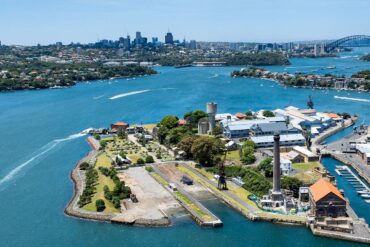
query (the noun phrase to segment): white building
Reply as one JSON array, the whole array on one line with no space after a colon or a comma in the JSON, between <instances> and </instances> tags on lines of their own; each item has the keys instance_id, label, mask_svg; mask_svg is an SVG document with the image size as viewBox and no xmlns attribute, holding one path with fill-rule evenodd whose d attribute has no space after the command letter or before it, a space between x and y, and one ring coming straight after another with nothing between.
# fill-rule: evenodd
<instances>
[{"instance_id":1,"label":"white building","mask_svg":"<svg viewBox=\"0 0 370 247\"><path fill-rule=\"evenodd\" d=\"M285 176L289 175L292 169L292 163L291 161L287 159L282 159L281 157L280 162L281 174Z\"/></svg>"}]
</instances>

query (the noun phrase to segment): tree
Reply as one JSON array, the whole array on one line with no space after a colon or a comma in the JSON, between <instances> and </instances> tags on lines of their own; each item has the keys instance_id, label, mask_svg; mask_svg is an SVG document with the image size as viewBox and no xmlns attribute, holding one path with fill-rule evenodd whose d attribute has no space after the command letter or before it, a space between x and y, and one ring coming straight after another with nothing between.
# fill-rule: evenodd
<instances>
[{"instance_id":1,"label":"tree","mask_svg":"<svg viewBox=\"0 0 370 247\"><path fill-rule=\"evenodd\" d=\"M195 141L196 139L197 141L198 136L192 135L191 136L187 136L182 139L177 145L177 147L181 150L185 152L185 158L189 159L193 158L192 154L191 149Z\"/></svg>"},{"instance_id":2,"label":"tree","mask_svg":"<svg viewBox=\"0 0 370 247\"><path fill-rule=\"evenodd\" d=\"M127 134L124 130L120 129L117 133L118 138L123 139L127 139Z\"/></svg>"},{"instance_id":3,"label":"tree","mask_svg":"<svg viewBox=\"0 0 370 247\"><path fill-rule=\"evenodd\" d=\"M196 127L200 119L201 119L208 116L204 111L198 110L194 110L196 111L189 112L184 115L184 119L189 123L192 125L190 126Z\"/></svg>"},{"instance_id":4,"label":"tree","mask_svg":"<svg viewBox=\"0 0 370 247\"><path fill-rule=\"evenodd\" d=\"M272 111L266 110L263 111L263 116L266 117L275 117L275 115Z\"/></svg>"},{"instance_id":5,"label":"tree","mask_svg":"<svg viewBox=\"0 0 370 247\"><path fill-rule=\"evenodd\" d=\"M161 126L165 127L170 130L171 129L172 129L178 126L178 118L176 116L172 116L170 115L165 117L164 117L159 124L159 126Z\"/></svg>"},{"instance_id":6,"label":"tree","mask_svg":"<svg viewBox=\"0 0 370 247\"><path fill-rule=\"evenodd\" d=\"M253 164L256 160L256 158L254 154L254 150L253 148L249 146L246 146L242 148L241 155L241 162L244 164Z\"/></svg>"},{"instance_id":7,"label":"tree","mask_svg":"<svg viewBox=\"0 0 370 247\"><path fill-rule=\"evenodd\" d=\"M97 199L95 203L96 207L96 210L99 212L101 212L105 210L105 204L104 200L100 199L98 199L98 201Z\"/></svg>"},{"instance_id":8,"label":"tree","mask_svg":"<svg viewBox=\"0 0 370 247\"><path fill-rule=\"evenodd\" d=\"M273 170L272 159L273 158L269 157L260 162L260 163L257 168L259 171L263 171L265 177L272 177L273 175Z\"/></svg>"},{"instance_id":9,"label":"tree","mask_svg":"<svg viewBox=\"0 0 370 247\"><path fill-rule=\"evenodd\" d=\"M202 136L198 138L197 138L194 142L191 149L191 152L193 156L201 165L206 166L213 166L215 162L216 158L216 156L222 152L224 146L221 140L218 139L213 137L206 136Z\"/></svg>"},{"instance_id":10,"label":"tree","mask_svg":"<svg viewBox=\"0 0 370 247\"><path fill-rule=\"evenodd\" d=\"M188 129L190 128L182 127L176 127L178 128L174 128L169 131L165 139L165 141L166 143L171 145L179 143L184 136L188 135L192 135L192 132Z\"/></svg>"},{"instance_id":11,"label":"tree","mask_svg":"<svg viewBox=\"0 0 370 247\"><path fill-rule=\"evenodd\" d=\"M150 155L148 155L145 160L145 163L154 163L154 158Z\"/></svg>"},{"instance_id":12,"label":"tree","mask_svg":"<svg viewBox=\"0 0 370 247\"><path fill-rule=\"evenodd\" d=\"M244 146L253 148L253 150L257 148L257 144L253 141L251 140L247 140L244 142Z\"/></svg>"},{"instance_id":13,"label":"tree","mask_svg":"<svg viewBox=\"0 0 370 247\"><path fill-rule=\"evenodd\" d=\"M218 124L217 124L212 131L212 135L217 136L219 136L223 134L223 130L221 126Z\"/></svg>"},{"instance_id":14,"label":"tree","mask_svg":"<svg viewBox=\"0 0 370 247\"><path fill-rule=\"evenodd\" d=\"M82 162L79 167L80 167L80 170L86 170L90 167L89 163L85 162Z\"/></svg>"},{"instance_id":15,"label":"tree","mask_svg":"<svg viewBox=\"0 0 370 247\"><path fill-rule=\"evenodd\" d=\"M139 164L145 164L145 162L142 158L138 158L136 163Z\"/></svg>"},{"instance_id":16,"label":"tree","mask_svg":"<svg viewBox=\"0 0 370 247\"><path fill-rule=\"evenodd\" d=\"M297 178L293 177L290 177L284 176L281 181L281 187L284 189L291 190L293 193L294 197L298 197L299 193L299 186L300 188L303 184L303 182Z\"/></svg>"},{"instance_id":17,"label":"tree","mask_svg":"<svg viewBox=\"0 0 370 247\"><path fill-rule=\"evenodd\" d=\"M162 144L164 143L165 139L169 132L169 129L167 127L163 126L159 126L156 130L156 134L158 141Z\"/></svg>"}]
</instances>

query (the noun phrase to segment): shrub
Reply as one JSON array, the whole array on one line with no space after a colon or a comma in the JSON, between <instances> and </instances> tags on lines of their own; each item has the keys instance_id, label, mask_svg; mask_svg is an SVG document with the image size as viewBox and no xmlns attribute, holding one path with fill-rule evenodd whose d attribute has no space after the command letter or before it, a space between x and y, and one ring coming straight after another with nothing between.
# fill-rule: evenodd
<instances>
[{"instance_id":1,"label":"shrub","mask_svg":"<svg viewBox=\"0 0 370 247\"><path fill-rule=\"evenodd\" d=\"M150 166L146 166L145 169L149 172L153 172L153 168Z\"/></svg>"},{"instance_id":2,"label":"shrub","mask_svg":"<svg viewBox=\"0 0 370 247\"><path fill-rule=\"evenodd\" d=\"M81 171L82 170L86 170L91 166L86 162L82 162L79 167Z\"/></svg>"},{"instance_id":3,"label":"shrub","mask_svg":"<svg viewBox=\"0 0 370 247\"><path fill-rule=\"evenodd\" d=\"M145 163L154 163L154 158L152 156L148 155L145 160Z\"/></svg>"},{"instance_id":4,"label":"shrub","mask_svg":"<svg viewBox=\"0 0 370 247\"><path fill-rule=\"evenodd\" d=\"M141 158L140 157L137 161L137 164L145 164L145 161Z\"/></svg>"}]
</instances>

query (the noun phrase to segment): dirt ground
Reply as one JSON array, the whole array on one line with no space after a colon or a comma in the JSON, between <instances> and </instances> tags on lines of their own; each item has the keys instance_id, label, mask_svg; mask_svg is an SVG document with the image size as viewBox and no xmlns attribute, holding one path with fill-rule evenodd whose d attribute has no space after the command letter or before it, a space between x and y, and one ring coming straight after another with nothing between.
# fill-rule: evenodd
<instances>
[{"instance_id":1,"label":"dirt ground","mask_svg":"<svg viewBox=\"0 0 370 247\"><path fill-rule=\"evenodd\" d=\"M182 210L182 208L178 202L173 198L171 194L153 179L143 167L135 167L118 174L118 175L131 189L136 196L139 202L137 203L132 203L131 200L124 200L125 207L122 207L122 213L120 217L124 222L133 222L138 219L157 220L163 219L165 215L170 216L175 213Z\"/></svg>"}]
</instances>

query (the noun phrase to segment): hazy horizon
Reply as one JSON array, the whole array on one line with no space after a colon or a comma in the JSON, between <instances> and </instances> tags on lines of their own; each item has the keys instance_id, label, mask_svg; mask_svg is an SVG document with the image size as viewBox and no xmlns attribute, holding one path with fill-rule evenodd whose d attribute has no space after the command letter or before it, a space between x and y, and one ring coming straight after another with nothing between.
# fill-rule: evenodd
<instances>
[{"instance_id":1,"label":"hazy horizon","mask_svg":"<svg viewBox=\"0 0 370 247\"><path fill-rule=\"evenodd\" d=\"M194 39L198 41L223 42L285 42L310 40L329 40L357 34L369 34L365 23L370 23L370 16L367 12L370 8L370 1L362 0L347 1L343 0L310 1L296 0L265 1L251 0L231 0L227 2L216 0L208 0L198 1L192 0L177 2L166 0L159 0L155 1L143 0L127 2L118 0L67 0L63 1L27 0L1 0L0 16L1 42L8 45L24 45L51 44L60 41L66 44L73 42L90 43L102 39L110 39L115 40L129 33L133 38L136 31L141 31L144 37L158 37L160 41L164 40L165 33L169 30L174 34L174 38L181 40L185 37L188 40Z\"/></svg>"}]
</instances>

